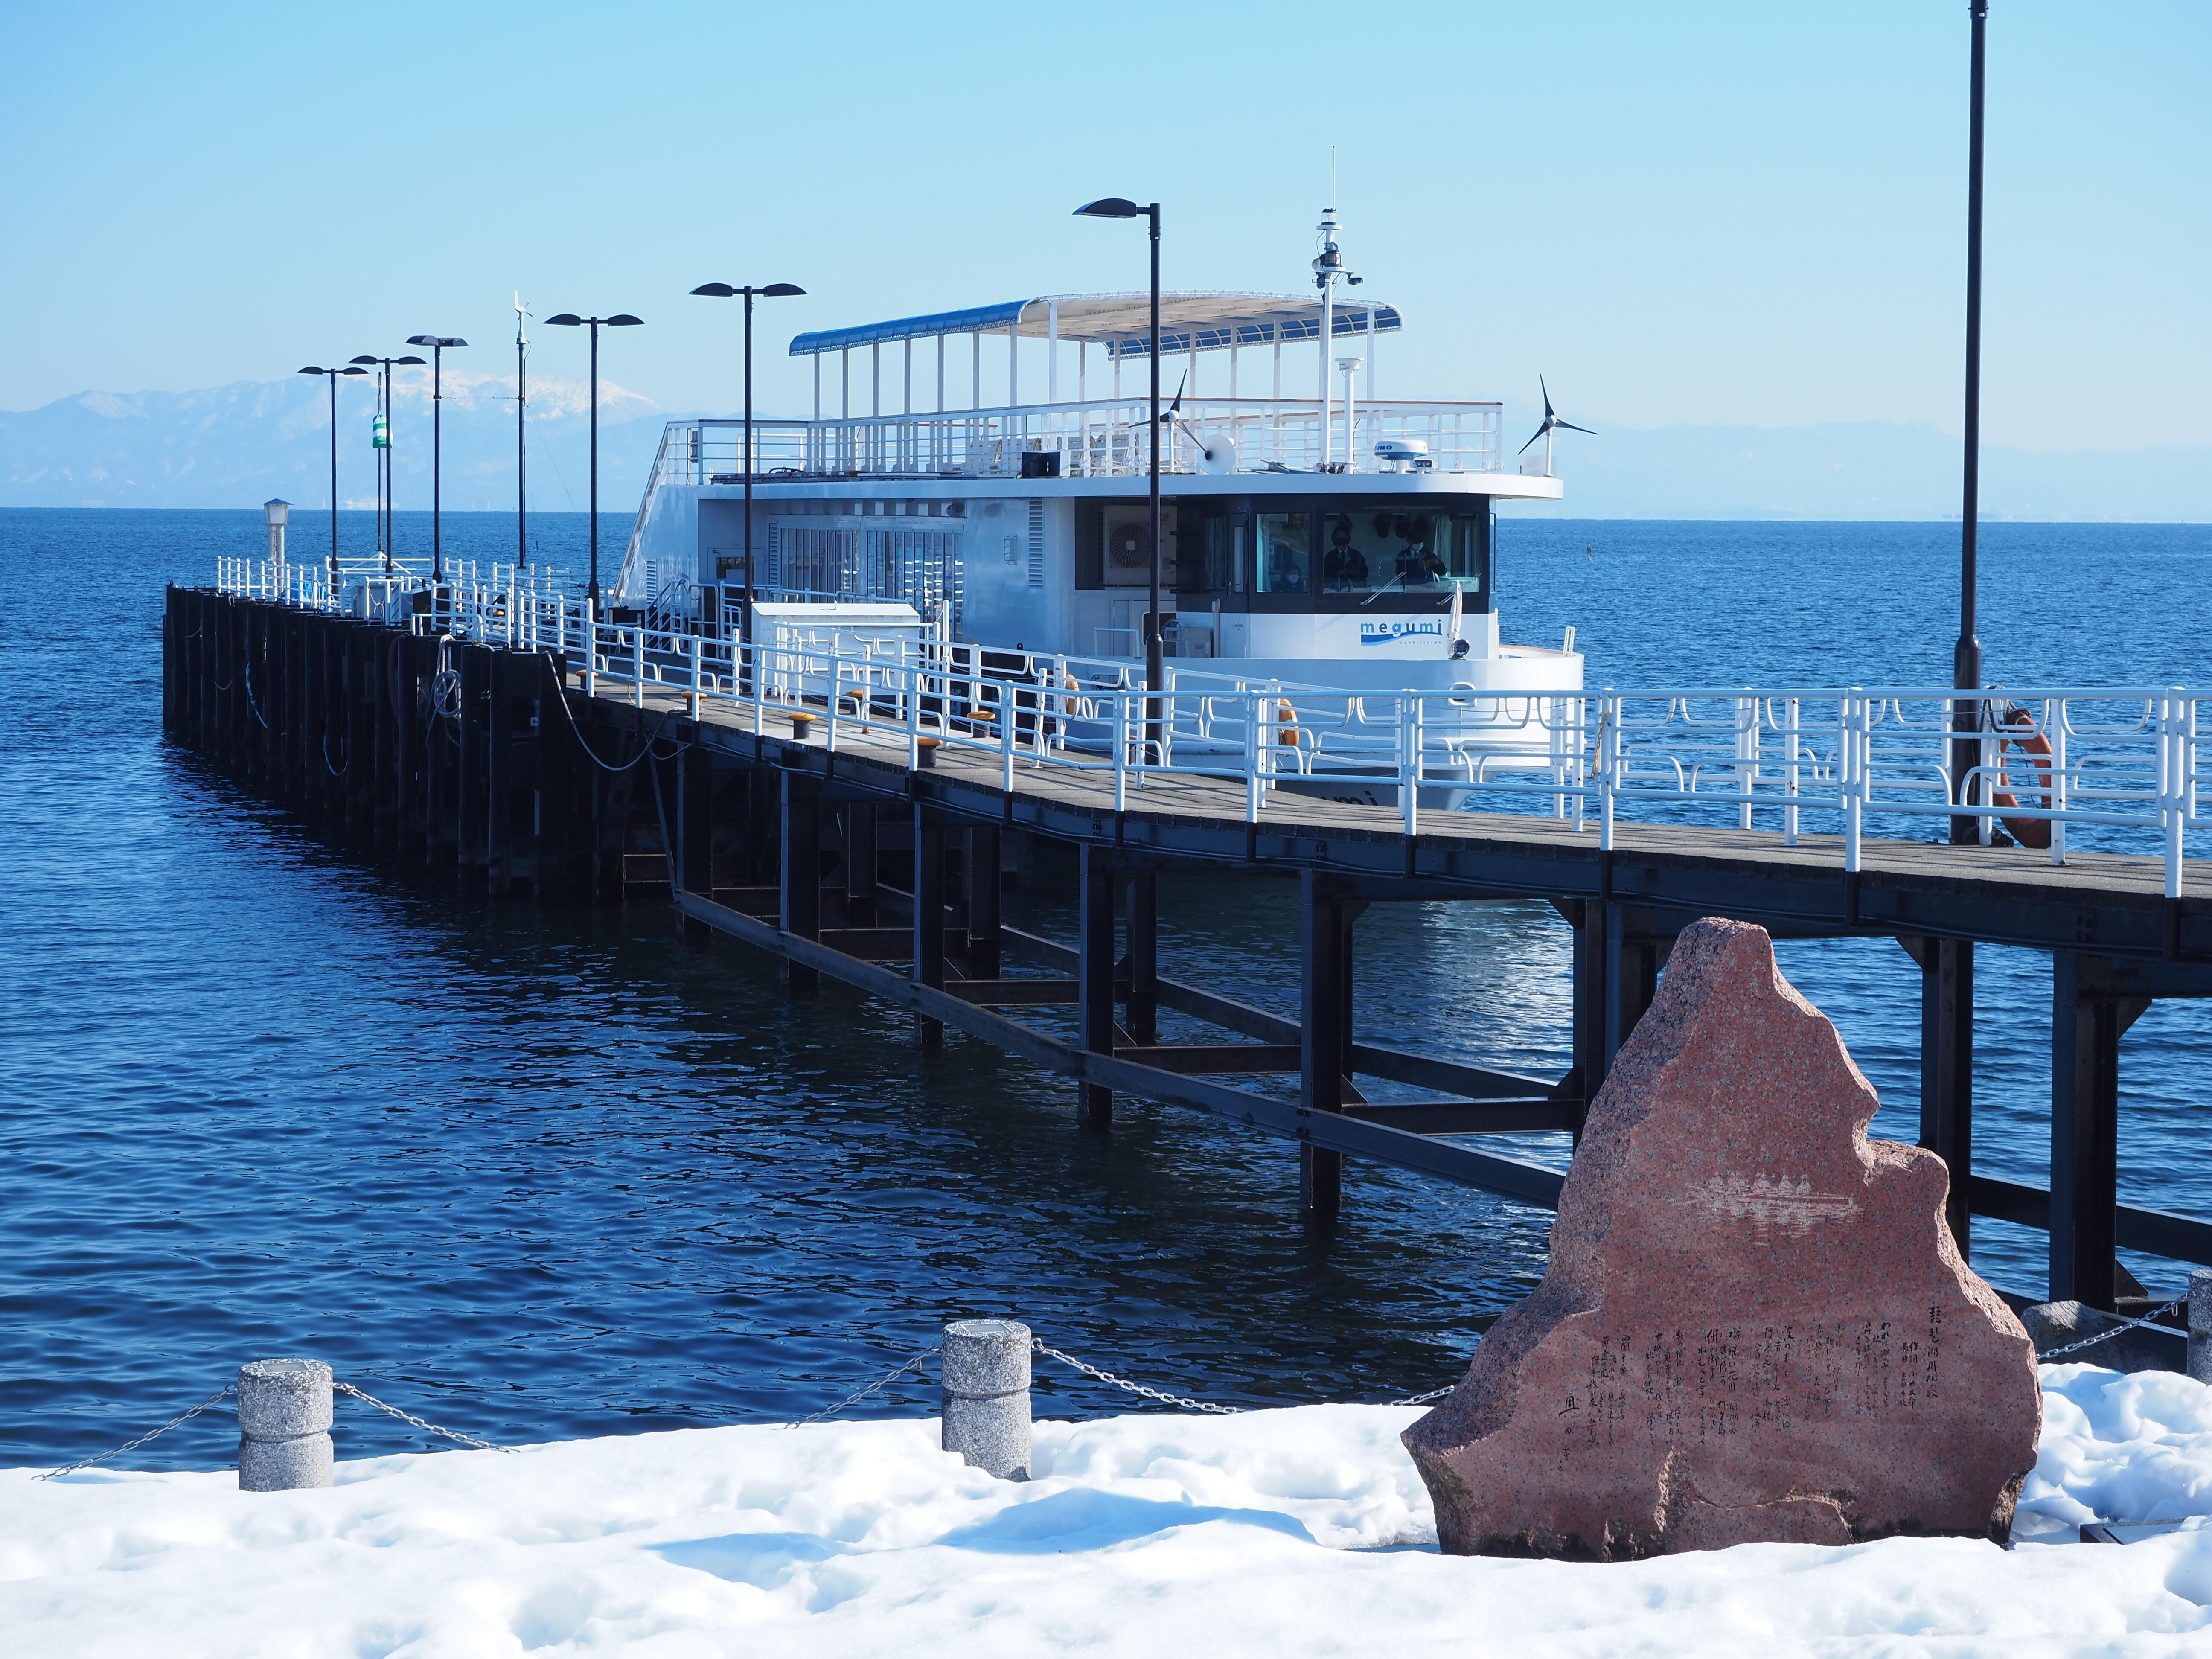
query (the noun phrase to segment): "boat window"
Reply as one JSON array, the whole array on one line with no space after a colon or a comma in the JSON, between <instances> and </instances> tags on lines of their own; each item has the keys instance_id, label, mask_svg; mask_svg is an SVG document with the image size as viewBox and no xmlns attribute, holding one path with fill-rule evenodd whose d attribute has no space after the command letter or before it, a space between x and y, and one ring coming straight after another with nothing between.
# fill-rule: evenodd
<instances>
[{"instance_id":1,"label":"boat window","mask_svg":"<svg viewBox=\"0 0 2212 1659\"><path fill-rule=\"evenodd\" d=\"M1262 514L1256 515L1256 591L1265 593L1302 593L1310 592L1310 537L1308 514L1304 513Z\"/></svg>"},{"instance_id":2,"label":"boat window","mask_svg":"<svg viewBox=\"0 0 2212 1659\"><path fill-rule=\"evenodd\" d=\"M1480 594L1484 590L1486 573L1486 521L1477 515L1454 515L1448 521L1438 520L1439 529L1448 531L1448 538L1439 539L1449 578L1467 594Z\"/></svg>"}]
</instances>

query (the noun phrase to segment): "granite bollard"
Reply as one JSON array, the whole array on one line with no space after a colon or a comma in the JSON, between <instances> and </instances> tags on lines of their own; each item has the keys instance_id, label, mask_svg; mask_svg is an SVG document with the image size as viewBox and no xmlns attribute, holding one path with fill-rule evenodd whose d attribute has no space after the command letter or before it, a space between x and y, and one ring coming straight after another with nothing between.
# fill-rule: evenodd
<instances>
[{"instance_id":1,"label":"granite bollard","mask_svg":"<svg viewBox=\"0 0 2212 1659\"><path fill-rule=\"evenodd\" d=\"M1709 918L1680 934L1659 990L1596 1097L1562 1194L1544 1282L1488 1332L1457 1389L1402 1437L1431 1492L1444 1551L1615 1560L1758 1540L1847 1544L1894 1534L1979 1536L2005 1542L2021 1481L2035 1462L2041 1398L2033 1347L2019 1320L1960 1258L1942 1218L1948 1171L1933 1152L1865 1136L1877 1100L1829 1022L1782 979L1764 929Z\"/></svg>"},{"instance_id":2,"label":"granite bollard","mask_svg":"<svg viewBox=\"0 0 2212 1659\"><path fill-rule=\"evenodd\" d=\"M950 1322L944 1327L942 1448L962 1454L966 1463L1000 1478L1027 1481L1031 1458L1030 1399L1032 1334L1027 1326L1012 1320L979 1319Z\"/></svg>"},{"instance_id":3,"label":"granite bollard","mask_svg":"<svg viewBox=\"0 0 2212 1659\"><path fill-rule=\"evenodd\" d=\"M334 1447L329 1431L333 1421L333 1372L326 1364L297 1357L252 1361L240 1368L236 1383L240 1436L239 1485L241 1491L267 1492L331 1486L334 1481Z\"/></svg>"}]
</instances>

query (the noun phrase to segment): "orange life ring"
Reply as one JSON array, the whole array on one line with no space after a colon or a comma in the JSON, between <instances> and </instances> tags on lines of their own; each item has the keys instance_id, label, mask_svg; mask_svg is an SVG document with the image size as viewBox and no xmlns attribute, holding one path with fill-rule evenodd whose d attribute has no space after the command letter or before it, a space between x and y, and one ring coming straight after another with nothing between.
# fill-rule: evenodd
<instances>
[{"instance_id":1,"label":"orange life ring","mask_svg":"<svg viewBox=\"0 0 2212 1659\"><path fill-rule=\"evenodd\" d=\"M2000 757L2005 750L2017 747L2036 769L2041 790L2024 804L2045 810L2051 805L2050 776L2053 750L2049 740L2035 726L2033 715L2025 708L2014 707L2002 723L2004 728L2026 727L2024 735L2006 737L2000 745ZM2051 820L2005 817L2002 821L2015 841L2023 847L2043 849L2051 846ZM2009 788L2009 777L2002 771L1991 795L1992 804L1999 808L2021 806L2022 803Z\"/></svg>"}]
</instances>

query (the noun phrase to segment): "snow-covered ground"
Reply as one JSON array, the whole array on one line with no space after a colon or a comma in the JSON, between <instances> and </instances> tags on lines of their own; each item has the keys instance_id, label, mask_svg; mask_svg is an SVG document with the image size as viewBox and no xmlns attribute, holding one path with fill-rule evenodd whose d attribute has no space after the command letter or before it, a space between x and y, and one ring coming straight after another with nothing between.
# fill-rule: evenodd
<instances>
[{"instance_id":1,"label":"snow-covered ground","mask_svg":"<svg viewBox=\"0 0 2212 1659\"><path fill-rule=\"evenodd\" d=\"M2212 1390L2178 1375L2048 1367L2042 1453L2021 1507L2021 1546L1904 1539L1840 1550L1771 1544L1613 1566L1440 1557L1423 1487L1395 1438L1416 1409L1327 1405L1218 1418L1159 1413L1036 1428L1037 1479L1024 1486L991 1480L938 1450L934 1420L705 1430L343 1463L334 1490L240 1494L234 1474L82 1474L42 1484L27 1471L0 1472L0 1652L9 1659L295 1656L472 1659L524 1654L915 1656L1378 1654L1382 1655L2212 1654L2212 1522L2123 1547L2060 1547L2085 1519L2159 1519L2212 1511Z\"/></svg>"}]
</instances>

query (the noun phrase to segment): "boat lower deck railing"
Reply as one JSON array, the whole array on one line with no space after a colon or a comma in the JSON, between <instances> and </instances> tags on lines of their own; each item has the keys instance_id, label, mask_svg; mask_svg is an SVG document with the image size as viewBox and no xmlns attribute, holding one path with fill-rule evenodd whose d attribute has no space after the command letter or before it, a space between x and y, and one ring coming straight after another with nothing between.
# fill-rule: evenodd
<instances>
[{"instance_id":1,"label":"boat lower deck railing","mask_svg":"<svg viewBox=\"0 0 2212 1659\"><path fill-rule=\"evenodd\" d=\"M2198 798L2204 688L1990 688L1962 696L1954 687L1344 690L1169 663L1163 688L1147 690L1137 663L950 641L933 625L915 637L870 637L850 628L780 629L770 641L746 644L728 629L610 621L541 573L494 568L488 580L426 587L410 573L367 573L333 592L327 568L225 560L218 576L222 591L466 641L553 653L578 673L586 695L672 699L672 709L765 736L870 751L919 769L928 757L994 767L1008 793L1024 768L1091 780L1118 811L1157 783L1197 779L1230 787L1244 821L1256 825L1268 797L1282 788L1393 807L1407 836L1439 807L1533 813L1593 829L1606 849L1622 816L1773 827L1793 847L1806 827L1840 836L1844 869L1857 872L1871 821L1894 838L1912 838L1966 819L1984 844L2007 832L2063 865L2070 849L2153 852L2163 860L2166 896L2181 896L2188 832L2203 828ZM1973 763L1953 776L1962 745Z\"/></svg>"}]
</instances>

